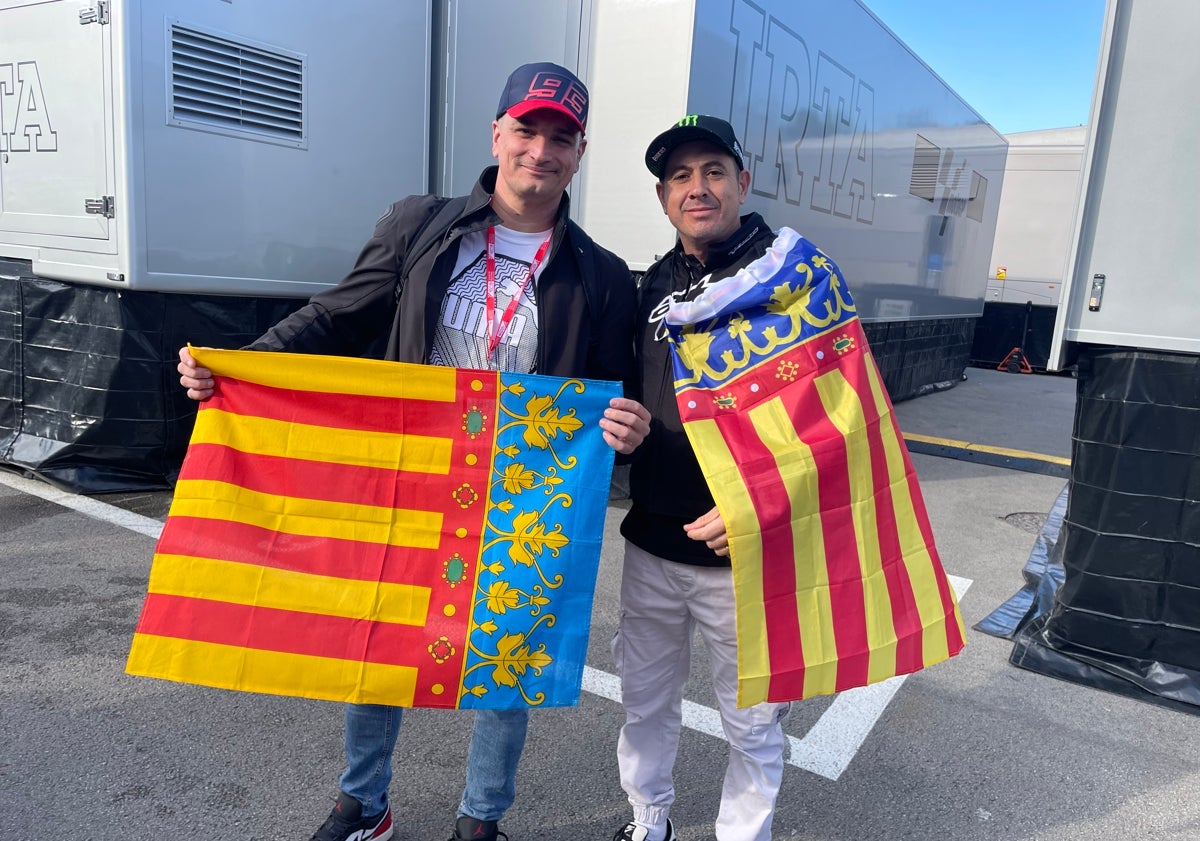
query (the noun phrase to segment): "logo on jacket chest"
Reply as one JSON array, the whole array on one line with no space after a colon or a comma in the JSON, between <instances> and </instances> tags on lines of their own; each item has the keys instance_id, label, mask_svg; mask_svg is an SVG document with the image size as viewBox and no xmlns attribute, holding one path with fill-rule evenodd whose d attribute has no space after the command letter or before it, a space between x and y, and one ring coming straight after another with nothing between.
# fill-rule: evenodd
<instances>
[{"instance_id":1,"label":"logo on jacket chest","mask_svg":"<svg viewBox=\"0 0 1200 841\"><path fill-rule=\"evenodd\" d=\"M693 300L709 287L717 282L710 273L699 279L690 283L685 289L670 292L654 307L649 316L648 323L654 327L654 340L660 342L666 340L667 332L665 325L665 318L672 305L678 302Z\"/></svg>"}]
</instances>

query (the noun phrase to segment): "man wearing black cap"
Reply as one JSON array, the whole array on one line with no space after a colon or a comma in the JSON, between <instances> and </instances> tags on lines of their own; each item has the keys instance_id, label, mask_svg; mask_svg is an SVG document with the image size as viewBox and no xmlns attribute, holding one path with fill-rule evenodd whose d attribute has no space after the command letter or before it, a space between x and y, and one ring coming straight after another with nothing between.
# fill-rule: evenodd
<instances>
[{"instance_id":1,"label":"man wearing black cap","mask_svg":"<svg viewBox=\"0 0 1200 841\"><path fill-rule=\"evenodd\" d=\"M507 80L492 127L492 152L499 164L485 169L470 195L448 199L428 195L407 197L388 208L348 276L248 346L253 349L353 356L382 355L389 360L635 382L633 350L635 288L625 262L597 245L569 217L565 191L585 152L589 91L573 73L553 63L520 66ZM346 767L335 807L312 841L383 841L393 835L393 819L388 797L394 746L401 720L400 708L347 704L345 730ZM515 797L515 771L526 738L527 710L477 711L468 757L467 777L452 840L496 841L498 822ZM649 414L633 399L614 398L601 425L606 442L620 454L632 453L648 430ZM194 400L212 396L212 373L198 367L185 348L180 350L180 380Z\"/></svg>"},{"instance_id":2,"label":"man wearing black cap","mask_svg":"<svg viewBox=\"0 0 1200 841\"><path fill-rule=\"evenodd\" d=\"M739 143L729 123L710 116L689 115L653 140L645 156L661 205L679 235L677 245L646 272L639 290L638 350L643 399L653 418L645 444L634 456L630 472L631 507L620 528L626 539L619 628L613 642L627 716L617 744L621 780L633 809L633 819L617 832L613 841L675 841L669 813L674 800L672 773L680 735L683 686L688 678L692 635L698 628L710 657L715 694L730 749L716 829L717 841L768 841L783 768L784 735L780 725L789 705L766 703L739 710L736 703L737 661L733 583L725 527L684 430L677 406L664 318L673 302L691 300L716 281L730 276L764 254L776 236L758 214L740 215L750 182Z\"/></svg>"}]
</instances>

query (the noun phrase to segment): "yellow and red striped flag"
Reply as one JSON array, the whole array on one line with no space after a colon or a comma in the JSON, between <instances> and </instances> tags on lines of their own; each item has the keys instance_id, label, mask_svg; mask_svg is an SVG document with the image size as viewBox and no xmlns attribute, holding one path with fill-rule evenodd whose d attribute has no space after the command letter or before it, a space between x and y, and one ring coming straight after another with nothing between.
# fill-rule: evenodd
<instances>
[{"instance_id":1,"label":"yellow and red striped flag","mask_svg":"<svg viewBox=\"0 0 1200 841\"><path fill-rule=\"evenodd\" d=\"M833 261L797 233L784 227L767 253L733 277L717 282L695 300L674 305L666 319L673 351L676 395L684 425L728 530L736 596L740 705L797 700L861 686L920 669L955 655L965 644L965 633L954 595L940 561L914 469L849 294Z\"/></svg>"},{"instance_id":2,"label":"yellow and red striped flag","mask_svg":"<svg viewBox=\"0 0 1200 841\"><path fill-rule=\"evenodd\" d=\"M129 673L232 689L397 706L503 708L576 704L580 687L614 453L604 443L597 421L620 384L376 361L279 353L192 349L197 362L215 372L215 394L201 406L167 520L153 558L148 590L126 668Z\"/></svg>"}]
</instances>

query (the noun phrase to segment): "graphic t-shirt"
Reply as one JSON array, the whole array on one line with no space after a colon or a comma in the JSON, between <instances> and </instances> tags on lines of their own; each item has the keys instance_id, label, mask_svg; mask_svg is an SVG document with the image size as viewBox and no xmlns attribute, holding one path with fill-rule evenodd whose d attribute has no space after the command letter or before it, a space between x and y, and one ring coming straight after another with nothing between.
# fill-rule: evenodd
<instances>
[{"instance_id":1,"label":"graphic t-shirt","mask_svg":"<svg viewBox=\"0 0 1200 841\"><path fill-rule=\"evenodd\" d=\"M544 258L533 278L527 283L505 332L491 360L487 359L488 333L486 298L486 230L465 235L460 242L458 257L442 307L430 355L431 364L465 368L490 369L519 372L531 372L535 370L538 334L535 284L549 257ZM497 327L512 298L517 294L539 247L552 232L521 233L498 225L495 229L496 263L495 319Z\"/></svg>"}]
</instances>

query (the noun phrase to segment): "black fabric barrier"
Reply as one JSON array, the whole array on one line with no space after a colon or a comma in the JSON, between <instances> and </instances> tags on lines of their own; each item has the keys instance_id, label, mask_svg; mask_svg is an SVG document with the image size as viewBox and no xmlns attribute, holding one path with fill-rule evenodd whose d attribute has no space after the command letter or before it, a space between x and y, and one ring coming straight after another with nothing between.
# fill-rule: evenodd
<instances>
[{"instance_id":1,"label":"black fabric barrier","mask_svg":"<svg viewBox=\"0 0 1200 841\"><path fill-rule=\"evenodd\" d=\"M1144 350L1084 347L1079 356L1071 474L1067 510L1060 538L1064 576L1052 608L1018 632L1010 661L1020 667L1200 714L1200 356Z\"/></svg>"},{"instance_id":2,"label":"black fabric barrier","mask_svg":"<svg viewBox=\"0 0 1200 841\"><path fill-rule=\"evenodd\" d=\"M890 397L894 403L951 387L962 381L969 355L972 334L976 318L962 317L883 322L863 322L863 328Z\"/></svg>"},{"instance_id":3,"label":"black fabric barrier","mask_svg":"<svg viewBox=\"0 0 1200 841\"><path fill-rule=\"evenodd\" d=\"M970 363L976 367L997 368L1014 348L1021 348L1031 368L1039 372L1046 372L1053 335L1057 307L1022 303L985 302L982 315L976 325L970 352Z\"/></svg>"},{"instance_id":4,"label":"black fabric barrier","mask_svg":"<svg viewBox=\"0 0 1200 841\"><path fill-rule=\"evenodd\" d=\"M178 384L177 349L187 343L228 348L244 345L305 302L291 299L185 295L133 291L65 283L33 276L30 262L0 260L0 464L38 476L68 491L90 493L170 488L176 479L197 409Z\"/></svg>"},{"instance_id":5,"label":"black fabric barrier","mask_svg":"<svg viewBox=\"0 0 1200 841\"><path fill-rule=\"evenodd\" d=\"M305 302L295 299L189 295L134 291L67 283L34 276L29 262L0 259L0 465L31 473L72 492L97 493L170 488L177 476L197 408L180 389L176 367L178 346L188 343L228 348L245 345ZM891 399L896 402L960 383L967 364L976 318L960 317L863 324Z\"/></svg>"}]
</instances>

